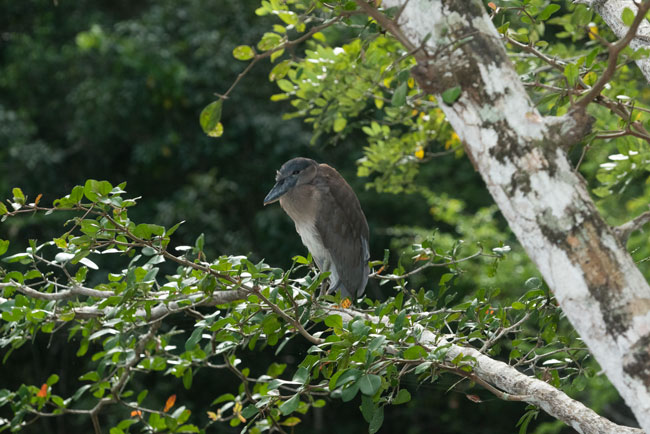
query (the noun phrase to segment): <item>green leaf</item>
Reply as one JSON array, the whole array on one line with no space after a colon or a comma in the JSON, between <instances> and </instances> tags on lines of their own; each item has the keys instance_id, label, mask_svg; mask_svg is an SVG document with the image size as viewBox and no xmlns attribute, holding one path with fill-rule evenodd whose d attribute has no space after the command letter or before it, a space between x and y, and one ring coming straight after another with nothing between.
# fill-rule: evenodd
<instances>
[{"instance_id":1,"label":"green leaf","mask_svg":"<svg viewBox=\"0 0 650 434\"><path fill-rule=\"evenodd\" d=\"M430 368L432 364L432 362L426 362L419 364L416 368L414 372L417 376L418 375L422 373Z\"/></svg>"},{"instance_id":2,"label":"green leaf","mask_svg":"<svg viewBox=\"0 0 650 434\"><path fill-rule=\"evenodd\" d=\"M527 279L524 284L526 288L526 289L531 290L537 289L541 287L542 283L540 279L536 277L532 277L528 279Z\"/></svg>"},{"instance_id":3,"label":"green leaf","mask_svg":"<svg viewBox=\"0 0 650 434\"><path fill-rule=\"evenodd\" d=\"M0 215L3 215L8 213L8 210L4 204L5 203L0 202Z\"/></svg>"},{"instance_id":4,"label":"green leaf","mask_svg":"<svg viewBox=\"0 0 650 434\"><path fill-rule=\"evenodd\" d=\"M91 371L79 377L80 382L81 381L99 381L100 377L98 373L95 371Z\"/></svg>"},{"instance_id":5,"label":"green leaf","mask_svg":"<svg viewBox=\"0 0 650 434\"><path fill-rule=\"evenodd\" d=\"M233 56L235 59L244 61L249 60L255 56L255 53L253 48L247 45L241 45L233 48Z\"/></svg>"},{"instance_id":6,"label":"green leaf","mask_svg":"<svg viewBox=\"0 0 650 434\"><path fill-rule=\"evenodd\" d=\"M289 93L293 92L295 89L294 90L294 85L289 80L285 79L278 79L276 82L277 86L283 91Z\"/></svg>"},{"instance_id":7,"label":"green leaf","mask_svg":"<svg viewBox=\"0 0 650 434\"><path fill-rule=\"evenodd\" d=\"M375 411L376 411L377 407L376 407L372 398L368 396L362 395L360 409L363 416L367 423L371 422Z\"/></svg>"},{"instance_id":8,"label":"green leaf","mask_svg":"<svg viewBox=\"0 0 650 434\"><path fill-rule=\"evenodd\" d=\"M202 336L204 329L203 327L197 327L193 332L188 340L186 341L185 345L185 349L186 351L190 351L194 349L196 347Z\"/></svg>"},{"instance_id":9,"label":"green leaf","mask_svg":"<svg viewBox=\"0 0 650 434\"><path fill-rule=\"evenodd\" d=\"M462 90L460 86L457 86L444 90L441 95L443 100L447 105L451 105L458 99L461 94Z\"/></svg>"},{"instance_id":10,"label":"green leaf","mask_svg":"<svg viewBox=\"0 0 650 434\"><path fill-rule=\"evenodd\" d=\"M334 132L339 132L343 130L347 124L347 120L345 118L339 117L341 118L337 118L334 122L333 127Z\"/></svg>"},{"instance_id":11,"label":"green leaf","mask_svg":"<svg viewBox=\"0 0 650 434\"><path fill-rule=\"evenodd\" d=\"M393 94L391 101L392 106L397 107L403 106L406 102L407 84L406 80L397 87Z\"/></svg>"},{"instance_id":12,"label":"green leaf","mask_svg":"<svg viewBox=\"0 0 650 434\"><path fill-rule=\"evenodd\" d=\"M341 398L343 402L348 402L352 400L357 394L359 390L360 384L355 382L356 383L349 385L351 386L346 387L341 390Z\"/></svg>"},{"instance_id":13,"label":"green leaf","mask_svg":"<svg viewBox=\"0 0 650 434\"><path fill-rule=\"evenodd\" d=\"M26 199L21 189L17 187L12 189L13 197L13 201L22 205L24 204Z\"/></svg>"},{"instance_id":14,"label":"green leaf","mask_svg":"<svg viewBox=\"0 0 650 434\"><path fill-rule=\"evenodd\" d=\"M361 375L361 371L355 368L351 368L342 372L341 374L335 375L330 379L330 384L329 386L332 391L334 388L345 384L351 381L356 381Z\"/></svg>"},{"instance_id":15,"label":"green leaf","mask_svg":"<svg viewBox=\"0 0 650 434\"><path fill-rule=\"evenodd\" d=\"M303 256L299 255L295 255L297 256L292 257L292 261L296 262L296 263L304 265L308 265L310 262L308 259Z\"/></svg>"},{"instance_id":16,"label":"green leaf","mask_svg":"<svg viewBox=\"0 0 650 434\"><path fill-rule=\"evenodd\" d=\"M583 391L585 388L587 384L587 378L583 375L579 375L573 380L572 385L577 391Z\"/></svg>"},{"instance_id":17,"label":"green leaf","mask_svg":"<svg viewBox=\"0 0 650 434\"><path fill-rule=\"evenodd\" d=\"M247 419L253 416L259 412L259 411L255 405L250 404L244 408L241 412L242 416Z\"/></svg>"},{"instance_id":18,"label":"green leaf","mask_svg":"<svg viewBox=\"0 0 650 434\"><path fill-rule=\"evenodd\" d=\"M334 314L327 317L324 322L327 327L338 328L342 328L342 317L339 315Z\"/></svg>"},{"instance_id":19,"label":"green leaf","mask_svg":"<svg viewBox=\"0 0 650 434\"><path fill-rule=\"evenodd\" d=\"M201 233L197 238L195 242L195 246L198 251L203 251L205 242L205 234L203 233Z\"/></svg>"},{"instance_id":20,"label":"green leaf","mask_svg":"<svg viewBox=\"0 0 650 434\"><path fill-rule=\"evenodd\" d=\"M427 352L422 346L418 345L414 345L405 350L403 354L403 357L408 360L414 360L426 357L428 353Z\"/></svg>"},{"instance_id":21,"label":"green leaf","mask_svg":"<svg viewBox=\"0 0 650 434\"><path fill-rule=\"evenodd\" d=\"M298 394L296 394L288 400L286 401L281 405L280 405L279 409L282 414L282 415L286 416L294 412L298 407L300 403L300 399Z\"/></svg>"},{"instance_id":22,"label":"green leaf","mask_svg":"<svg viewBox=\"0 0 650 434\"><path fill-rule=\"evenodd\" d=\"M403 311L397 315L393 327L393 331L395 332L399 332L403 327L406 317L406 313Z\"/></svg>"},{"instance_id":23,"label":"green leaf","mask_svg":"<svg viewBox=\"0 0 650 434\"><path fill-rule=\"evenodd\" d=\"M564 74L568 81L570 86L574 86L576 83L579 76L579 69L577 65L572 63L568 63L565 67L564 70Z\"/></svg>"},{"instance_id":24,"label":"green leaf","mask_svg":"<svg viewBox=\"0 0 650 434\"><path fill-rule=\"evenodd\" d=\"M623 22L627 27L631 26L633 22L635 17L635 13L629 8L625 6L622 13L621 18Z\"/></svg>"},{"instance_id":25,"label":"green leaf","mask_svg":"<svg viewBox=\"0 0 650 434\"><path fill-rule=\"evenodd\" d=\"M376 337L372 340L368 346L368 350L372 352L376 351L381 347L382 347L384 343L386 340L386 336L382 335Z\"/></svg>"},{"instance_id":26,"label":"green leaf","mask_svg":"<svg viewBox=\"0 0 650 434\"><path fill-rule=\"evenodd\" d=\"M273 81L284 78L287 75L291 68L291 60L284 60L276 65L269 74L269 81Z\"/></svg>"},{"instance_id":27,"label":"green leaf","mask_svg":"<svg viewBox=\"0 0 650 434\"><path fill-rule=\"evenodd\" d=\"M230 393L226 393L221 395L214 400L211 404L212 406L220 403L225 402L233 401L235 400L235 396L234 395Z\"/></svg>"},{"instance_id":28,"label":"green leaf","mask_svg":"<svg viewBox=\"0 0 650 434\"><path fill-rule=\"evenodd\" d=\"M278 12L278 17L288 25L296 25L298 22L298 16L295 12L289 11Z\"/></svg>"},{"instance_id":29,"label":"green leaf","mask_svg":"<svg viewBox=\"0 0 650 434\"><path fill-rule=\"evenodd\" d=\"M93 386L90 384L86 384L77 389L73 396L72 395L72 400L75 401L81 397L85 391L89 389L89 388Z\"/></svg>"},{"instance_id":30,"label":"green leaf","mask_svg":"<svg viewBox=\"0 0 650 434\"><path fill-rule=\"evenodd\" d=\"M398 405L406 403L410 401L411 400L411 396L410 392L406 389L400 389L397 396L392 400L392 404L394 405Z\"/></svg>"},{"instance_id":31,"label":"green leaf","mask_svg":"<svg viewBox=\"0 0 650 434\"><path fill-rule=\"evenodd\" d=\"M206 106L202 111L200 115L200 124L205 134L212 137L220 137L223 131L220 121L222 110L222 100L217 100Z\"/></svg>"},{"instance_id":32,"label":"green leaf","mask_svg":"<svg viewBox=\"0 0 650 434\"><path fill-rule=\"evenodd\" d=\"M186 390L190 390L191 389L193 377L192 372L192 368L188 367L183 374L182 382Z\"/></svg>"},{"instance_id":33,"label":"green leaf","mask_svg":"<svg viewBox=\"0 0 650 434\"><path fill-rule=\"evenodd\" d=\"M267 371L267 375L273 378L278 378L283 373L287 366L286 364L281 364L274 362L268 367Z\"/></svg>"},{"instance_id":34,"label":"green leaf","mask_svg":"<svg viewBox=\"0 0 650 434\"><path fill-rule=\"evenodd\" d=\"M373 413L373 418L370 422L369 427L369 434L373 434L377 432L381 427L383 423L384 417L384 406L376 408L378 409Z\"/></svg>"},{"instance_id":35,"label":"green leaf","mask_svg":"<svg viewBox=\"0 0 650 434\"><path fill-rule=\"evenodd\" d=\"M57 407L64 408L66 407L64 400L59 396L55 395L52 395L51 398L52 401Z\"/></svg>"},{"instance_id":36,"label":"green leaf","mask_svg":"<svg viewBox=\"0 0 650 434\"><path fill-rule=\"evenodd\" d=\"M552 14L561 9L561 6L556 4L551 4L544 8L544 9L538 16L537 18L541 20L547 20Z\"/></svg>"},{"instance_id":37,"label":"green leaf","mask_svg":"<svg viewBox=\"0 0 650 434\"><path fill-rule=\"evenodd\" d=\"M3 255L7 251L10 244L10 241L0 239L0 255Z\"/></svg>"},{"instance_id":38,"label":"green leaf","mask_svg":"<svg viewBox=\"0 0 650 434\"><path fill-rule=\"evenodd\" d=\"M361 391L364 395L368 395L372 396L378 391L381 385L381 377L377 375L373 374L364 374L358 381L359 386Z\"/></svg>"},{"instance_id":39,"label":"green leaf","mask_svg":"<svg viewBox=\"0 0 650 434\"><path fill-rule=\"evenodd\" d=\"M139 406L141 404L148 394L148 390L146 388L139 393L137 397L137 402Z\"/></svg>"},{"instance_id":40,"label":"green leaf","mask_svg":"<svg viewBox=\"0 0 650 434\"><path fill-rule=\"evenodd\" d=\"M292 381L304 384L308 381L309 377L309 370L303 367L300 367L296 372L293 377Z\"/></svg>"},{"instance_id":41,"label":"green leaf","mask_svg":"<svg viewBox=\"0 0 650 434\"><path fill-rule=\"evenodd\" d=\"M577 5L570 18L572 24L578 27L586 27L589 23L593 21L593 12L584 5Z\"/></svg>"},{"instance_id":42,"label":"green leaf","mask_svg":"<svg viewBox=\"0 0 650 434\"><path fill-rule=\"evenodd\" d=\"M279 46L282 42L282 37L275 33L270 32L266 32L262 37L257 46L259 50L263 51L267 51L275 48Z\"/></svg>"},{"instance_id":43,"label":"green leaf","mask_svg":"<svg viewBox=\"0 0 650 434\"><path fill-rule=\"evenodd\" d=\"M46 382L47 386L51 386L55 384L59 381L59 377L57 374L53 374L49 376Z\"/></svg>"},{"instance_id":44,"label":"green leaf","mask_svg":"<svg viewBox=\"0 0 650 434\"><path fill-rule=\"evenodd\" d=\"M516 310L522 310L526 309L526 307L523 303L519 302L515 302L513 303L512 304L512 308Z\"/></svg>"}]
</instances>

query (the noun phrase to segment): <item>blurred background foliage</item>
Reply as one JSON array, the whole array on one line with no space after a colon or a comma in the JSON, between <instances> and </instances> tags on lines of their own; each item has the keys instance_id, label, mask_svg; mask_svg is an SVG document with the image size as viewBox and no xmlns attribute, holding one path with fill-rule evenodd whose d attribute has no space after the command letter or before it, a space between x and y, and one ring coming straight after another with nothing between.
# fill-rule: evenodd
<instances>
[{"instance_id":1,"label":"blurred background foliage","mask_svg":"<svg viewBox=\"0 0 650 434\"><path fill-rule=\"evenodd\" d=\"M507 245L512 249L495 273L492 261L482 259L466 264L454 284L459 298L480 288L500 289L504 299L522 294L525 280L538 275L511 233L449 127L438 119L412 118L414 129L425 123L436 133L425 142L427 159L417 156L423 149L400 137L379 143L377 131L351 128L353 119L315 138L312 126L297 118L283 120L282 114L296 111L288 101L271 102L278 89L269 79L269 61L256 66L225 102L223 114L224 135L217 140L204 135L197 119L203 107L227 89L246 64L233 59L232 48L244 43L253 44L276 22L271 16L255 16L258 0L61 1L41 0L30 1L0 0L0 191L7 197L12 187L20 186L32 201L39 193L47 203L89 178L106 179L116 184L127 180L129 194L143 197L132 216L137 220L169 226L186 220L175 235L178 244L190 244L204 232L208 254L248 254L253 262L263 258L272 265L288 268L292 256L306 252L290 221L277 205L264 209L261 200L273 184L275 171L285 160L301 154L336 167L357 191L371 227L371 258L383 259L385 249L390 249L391 264L414 265L410 246L432 237L442 251L461 241L468 254L480 243L486 251ZM465 399L462 388L447 390L451 383L411 387L414 399L406 406L388 408L382 432L487 433L515 432L514 424L524 411L524 404L502 402L486 394L480 405ZM29 381L40 385L51 371L61 373L60 388L81 369L66 341L38 339L30 348L23 348L5 364L2 388ZM554 23L530 27L515 11L503 15L514 24L550 42L548 54L575 58L597 44L571 18L576 12L567 0ZM368 429L356 405L334 401L313 413L295 432L331 432L334 419L339 433L357 433ZM617 224L642 211L648 204L647 175L625 173L631 180L624 196L606 196L598 203L606 216ZM632 424L627 410L605 378L596 376L583 391L569 391L588 405L620 423ZM33 237L43 241L60 233L62 218L36 216L2 223L0 234L17 248ZM222 387L236 384L233 378L197 378L190 395L172 382L149 387L163 398L176 391L185 404L210 402ZM599 188L598 173L607 155L631 149L618 141L595 141L580 168L592 188ZM50 433L85 432L71 416L53 421L41 420L33 430ZM622 68L625 92L647 99L647 85L634 66ZM528 429L540 433L573 432L542 414ZM442 272L431 268L413 281L413 287L436 285ZM635 235L630 242L639 260L650 255L645 235ZM562 104L538 97L541 110L555 115ZM513 56L523 76L536 66L532 60ZM328 40L346 43L347 31L330 30ZM372 281L367 293L374 298L388 296ZM598 17L589 15L604 37L611 37ZM267 359L259 358L260 366L267 366L274 357L270 351ZM574 149L571 154L576 162L583 149ZM607 112L599 107L598 118L607 119Z\"/></svg>"}]
</instances>

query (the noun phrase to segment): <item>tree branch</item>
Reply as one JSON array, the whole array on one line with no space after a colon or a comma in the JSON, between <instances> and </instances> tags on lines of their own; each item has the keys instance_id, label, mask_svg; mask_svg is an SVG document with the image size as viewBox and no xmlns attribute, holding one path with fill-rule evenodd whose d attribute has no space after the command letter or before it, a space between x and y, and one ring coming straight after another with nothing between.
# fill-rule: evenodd
<instances>
[{"instance_id":1,"label":"tree branch","mask_svg":"<svg viewBox=\"0 0 650 434\"><path fill-rule=\"evenodd\" d=\"M508 364L493 359L474 348L461 346L451 343L446 339L429 331L424 330L418 343L427 347L430 353L437 350L446 351L444 361L449 363L458 356L471 356L475 361L472 365L472 372L467 375L457 372L451 365L444 368L459 375L466 376L481 385L501 399L526 402L540 407L550 415L566 423L581 433L596 434L643 434L642 430L618 425L599 415L580 402L573 399L560 390L543 381L536 378L527 376ZM329 311L334 311L342 317L343 321L351 321L360 316L373 323L378 324L389 325L389 321L386 317L381 318L358 311L353 311L349 309L333 308Z\"/></svg>"},{"instance_id":2,"label":"tree branch","mask_svg":"<svg viewBox=\"0 0 650 434\"><path fill-rule=\"evenodd\" d=\"M584 4L591 8L600 15L614 33L620 38L624 37L628 31L628 26L624 24L621 18L624 8L628 7L633 9L638 7L638 2L630 0L572 0L577 4ZM650 45L648 35L650 35L650 24L646 22L641 22L636 37L631 41L630 46L635 49L644 47L649 49ZM650 58L646 57L636 60L636 64L650 83Z\"/></svg>"},{"instance_id":3,"label":"tree branch","mask_svg":"<svg viewBox=\"0 0 650 434\"><path fill-rule=\"evenodd\" d=\"M642 228L646 223L650 222L650 211L647 211L633 219L621 225L614 228L616 234L622 244L625 245L631 233Z\"/></svg>"},{"instance_id":4,"label":"tree branch","mask_svg":"<svg viewBox=\"0 0 650 434\"><path fill-rule=\"evenodd\" d=\"M81 286L72 286L70 289L54 293L46 293L35 290L30 287L11 280L10 282L0 283L0 289L8 287L12 287L23 294L37 299L46 300L61 300L73 298L77 296L85 296L104 299L107 298L115 294L105 291L101 291Z\"/></svg>"},{"instance_id":5,"label":"tree branch","mask_svg":"<svg viewBox=\"0 0 650 434\"><path fill-rule=\"evenodd\" d=\"M633 22L627 31L624 37L614 44L608 46L609 57L607 67L603 73L587 94L576 103L576 107L584 108L598 96L612 78L616 70L619 55L623 49L629 45L636 35L641 22L645 20L646 13L650 10L650 0L646 0L643 4L639 6L638 10Z\"/></svg>"}]
</instances>

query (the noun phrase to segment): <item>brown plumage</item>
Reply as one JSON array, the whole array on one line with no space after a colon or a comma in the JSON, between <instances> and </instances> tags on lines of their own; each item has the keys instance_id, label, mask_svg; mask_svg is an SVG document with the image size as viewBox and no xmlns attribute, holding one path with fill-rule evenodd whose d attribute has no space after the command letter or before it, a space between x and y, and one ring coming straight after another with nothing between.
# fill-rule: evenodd
<instances>
[{"instance_id":1,"label":"brown plumage","mask_svg":"<svg viewBox=\"0 0 650 434\"><path fill-rule=\"evenodd\" d=\"M343 296L357 298L363 294L367 282L369 270L368 266L369 252L368 243L369 231L366 219L355 193L342 176L333 168L325 164L320 164L310 159L299 157L286 162L277 173L275 185L264 200L265 205L279 200L282 207L294 222L303 243L311 253L318 268L322 271L330 271L330 292L340 290Z\"/></svg>"}]
</instances>

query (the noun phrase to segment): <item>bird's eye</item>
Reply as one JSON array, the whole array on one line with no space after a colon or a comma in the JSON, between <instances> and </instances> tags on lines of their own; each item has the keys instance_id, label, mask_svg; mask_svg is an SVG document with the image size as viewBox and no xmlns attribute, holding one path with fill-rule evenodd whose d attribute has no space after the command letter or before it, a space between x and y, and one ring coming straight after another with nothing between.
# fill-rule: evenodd
<instances>
[{"instance_id":1,"label":"bird's eye","mask_svg":"<svg viewBox=\"0 0 650 434\"><path fill-rule=\"evenodd\" d=\"M292 174L295 175L299 174L301 172L298 170L294 170Z\"/></svg>"}]
</instances>

